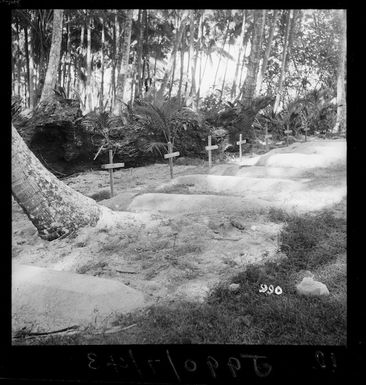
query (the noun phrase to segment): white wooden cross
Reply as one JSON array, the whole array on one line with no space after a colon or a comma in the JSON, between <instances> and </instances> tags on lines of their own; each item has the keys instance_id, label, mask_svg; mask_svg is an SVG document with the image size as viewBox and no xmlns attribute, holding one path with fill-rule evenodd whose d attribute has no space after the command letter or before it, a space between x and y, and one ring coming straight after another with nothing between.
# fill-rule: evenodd
<instances>
[{"instance_id":1,"label":"white wooden cross","mask_svg":"<svg viewBox=\"0 0 366 385\"><path fill-rule=\"evenodd\" d=\"M105 164L100 167L104 169L109 169L110 175L110 181L111 195L111 199L114 195L114 189L113 170L115 168L119 168L124 167L124 163L113 163L113 154L112 150L109 150L109 164Z\"/></svg>"},{"instance_id":2,"label":"white wooden cross","mask_svg":"<svg viewBox=\"0 0 366 385\"><path fill-rule=\"evenodd\" d=\"M173 178L173 158L180 155L180 153L178 152L174 152L173 154L173 147L171 142L169 140L168 145L168 154L165 154L164 157L165 159L169 159L170 172L171 178L172 180Z\"/></svg>"},{"instance_id":3,"label":"white wooden cross","mask_svg":"<svg viewBox=\"0 0 366 385\"><path fill-rule=\"evenodd\" d=\"M285 130L284 132L286 135L286 141L288 147L289 141L289 134L293 133L292 132L292 130Z\"/></svg>"},{"instance_id":4,"label":"white wooden cross","mask_svg":"<svg viewBox=\"0 0 366 385\"><path fill-rule=\"evenodd\" d=\"M218 145L211 145L211 136L212 135L208 136L208 146L205 147L206 151L208 151L209 164L209 168L211 168L212 164L212 150L218 149Z\"/></svg>"},{"instance_id":5,"label":"white wooden cross","mask_svg":"<svg viewBox=\"0 0 366 385\"><path fill-rule=\"evenodd\" d=\"M235 142L237 143L238 146L239 144L239 150L240 162L242 159L242 144L246 143L246 142L245 138L243 141L242 138L242 134L240 134L239 137L239 141Z\"/></svg>"}]
</instances>

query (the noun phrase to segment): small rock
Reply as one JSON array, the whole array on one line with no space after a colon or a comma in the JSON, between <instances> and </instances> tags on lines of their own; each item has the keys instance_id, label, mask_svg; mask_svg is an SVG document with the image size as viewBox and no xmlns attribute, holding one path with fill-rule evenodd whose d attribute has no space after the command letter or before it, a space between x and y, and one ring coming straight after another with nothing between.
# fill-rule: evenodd
<instances>
[{"instance_id":1,"label":"small rock","mask_svg":"<svg viewBox=\"0 0 366 385\"><path fill-rule=\"evenodd\" d=\"M257 229L257 227L253 225L252 227L251 225L251 230L254 231L258 230Z\"/></svg>"},{"instance_id":2,"label":"small rock","mask_svg":"<svg viewBox=\"0 0 366 385\"><path fill-rule=\"evenodd\" d=\"M299 283L296 287L298 295L318 296L325 295L329 295L329 291L326 285L318 281L314 281L312 277L304 277L300 284Z\"/></svg>"},{"instance_id":3,"label":"small rock","mask_svg":"<svg viewBox=\"0 0 366 385\"><path fill-rule=\"evenodd\" d=\"M232 218L231 217L230 222L233 227L235 227L240 230L244 230L245 228L245 226L238 220L234 218Z\"/></svg>"},{"instance_id":4,"label":"small rock","mask_svg":"<svg viewBox=\"0 0 366 385\"><path fill-rule=\"evenodd\" d=\"M304 270L306 271L301 271L301 272L303 276L303 277L307 277L314 278L314 274L310 271L308 270Z\"/></svg>"},{"instance_id":5,"label":"small rock","mask_svg":"<svg viewBox=\"0 0 366 385\"><path fill-rule=\"evenodd\" d=\"M239 290L240 286L240 284L237 284L233 283L229 285L229 291L233 292L237 292Z\"/></svg>"}]
</instances>

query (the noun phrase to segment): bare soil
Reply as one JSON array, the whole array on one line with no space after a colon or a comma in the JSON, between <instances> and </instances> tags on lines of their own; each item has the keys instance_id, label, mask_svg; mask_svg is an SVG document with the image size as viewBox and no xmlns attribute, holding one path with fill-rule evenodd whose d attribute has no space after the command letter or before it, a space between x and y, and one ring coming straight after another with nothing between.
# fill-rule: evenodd
<instances>
[{"instance_id":1,"label":"bare soil","mask_svg":"<svg viewBox=\"0 0 366 385\"><path fill-rule=\"evenodd\" d=\"M147 304L183 299L195 301L203 301L209 290L221 281L228 279L250 263L260 263L285 257L279 251L279 234L284 224L272 222L268 216L268 210L253 202L252 206L236 207L231 210L206 211L167 213L156 211L129 212L125 211L136 195L156 192L160 186L171 182L168 164L156 164L127 170L121 169L114 172L114 188L116 197L109 201L109 172L104 170L86 172L63 179L65 183L85 195L90 196L116 211L106 209L97 226L84 228L77 234L72 234L66 238L50 242L40 239L35 228L14 200L12 208L12 257L14 262L114 279L141 291L145 294ZM325 167L321 167L321 149L330 147L316 142L310 142L304 146L294 146L292 153L295 158L305 161L302 155L309 154L309 148L313 146L313 161L318 163L312 168L305 166L303 178L308 178L308 188L315 190L321 188L328 194L332 194L333 188L345 185L346 177L345 155L339 158L329 149L323 157ZM204 165L174 165L174 176L216 173ZM224 167L232 168L231 174L242 176L234 171L250 158L246 158L240 163L236 160L230 164L217 166L217 175L222 175ZM268 153L261 161L262 167L284 167L284 159L280 157L278 166L274 161L267 165L270 157ZM345 197L337 197L338 204L332 209L340 215L345 215ZM170 194L190 192L181 185L178 190L168 189ZM266 181L265 176L261 170L259 177ZM262 182L268 198L270 192ZM296 181L297 176L287 178ZM334 162L328 161L331 156ZM203 194L210 192L198 191Z\"/></svg>"}]
</instances>

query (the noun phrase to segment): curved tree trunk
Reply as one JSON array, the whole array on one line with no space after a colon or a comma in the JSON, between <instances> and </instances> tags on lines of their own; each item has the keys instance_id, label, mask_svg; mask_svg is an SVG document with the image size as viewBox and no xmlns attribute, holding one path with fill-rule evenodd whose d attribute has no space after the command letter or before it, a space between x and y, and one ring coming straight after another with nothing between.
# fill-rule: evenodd
<instances>
[{"instance_id":1,"label":"curved tree trunk","mask_svg":"<svg viewBox=\"0 0 366 385\"><path fill-rule=\"evenodd\" d=\"M55 9L54 12L53 23L52 40L50 52L48 65L45 79L45 83L43 89L41 98L41 102L53 96L54 93L53 90L55 87L57 79L58 69L60 58L62 35L63 10Z\"/></svg>"},{"instance_id":2,"label":"curved tree trunk","mask_svg":"<svg viewBox=\"0 0 366 385\"><path fill-rule=\"evenodd\" d=\"M101 208L97 205L95 201L79 193L60 181L43 166L36 157L29 149L13 125L12 127L12 194L37 229L41 238L51 241L87 225L93 225L97 223L101 213Z\"/></svg>"}]
</instances>

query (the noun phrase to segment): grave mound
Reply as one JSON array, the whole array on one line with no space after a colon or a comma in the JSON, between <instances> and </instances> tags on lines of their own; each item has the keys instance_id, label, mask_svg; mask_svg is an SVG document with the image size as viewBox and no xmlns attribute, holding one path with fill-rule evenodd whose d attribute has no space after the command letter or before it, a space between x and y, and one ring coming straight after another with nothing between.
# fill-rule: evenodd
<instances>
[{"instance_id":1,"label":"grave mound","mask_svg":"<svg viewBox=\"0 0 366 385\"><path fill-rule=\"evenodd\" d=\"M12 275L12 310L13 330L18 330L25 327L28 331L37 332L50 332L75 326L85 327L90 326L96 327L105 326L112 322L117 314L129 313L140 308L145 305L144 295L139 291L129 287L117 281L85 275L62 271L57 271L40 267L14 264Z\"/></svg>"}]
</instances>

